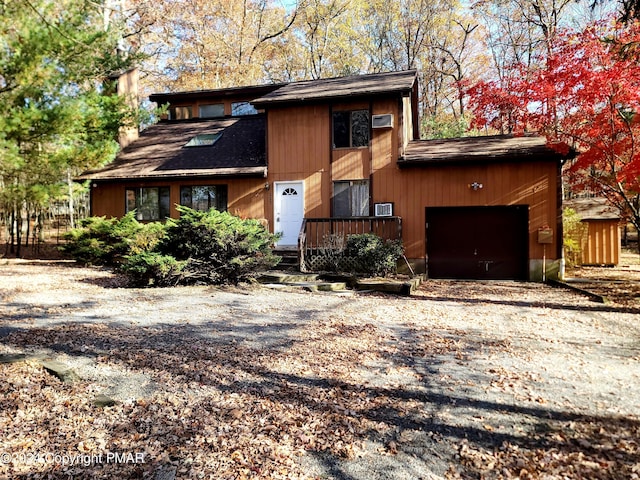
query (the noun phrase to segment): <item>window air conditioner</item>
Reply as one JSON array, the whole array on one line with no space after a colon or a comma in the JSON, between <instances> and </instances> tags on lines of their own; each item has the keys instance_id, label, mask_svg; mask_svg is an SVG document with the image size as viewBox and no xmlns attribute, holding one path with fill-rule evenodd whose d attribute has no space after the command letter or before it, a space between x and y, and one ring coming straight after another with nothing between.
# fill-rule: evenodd
<instances>
[{"instance_id":1,"label":"window air conditioner","mask_svg":"<svg viewBox=\"0 0 640 480\"><path fill-rule=\"evenodd\" d=\"M376 129L379 128L393 128L393 114L379 114L372 116L372 128Z\"/></svg>"},{"instance_id":2,"label":"window air conditioner","mask_svg":"<svg viewBox=\"0 0 640 480\"><path fill-rule=\"evenodd\" d=\"M393 203L376 203L374 206L374 213L376 217L380 217L391 216L393 215Z\"/></svg>"}]
</instances>

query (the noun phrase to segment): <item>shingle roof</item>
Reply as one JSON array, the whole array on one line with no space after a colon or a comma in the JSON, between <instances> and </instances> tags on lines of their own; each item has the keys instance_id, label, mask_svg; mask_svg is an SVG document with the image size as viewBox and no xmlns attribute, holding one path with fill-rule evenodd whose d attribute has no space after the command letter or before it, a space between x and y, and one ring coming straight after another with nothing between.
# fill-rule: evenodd
<instances>
[{"instance_id":1,"label":"shingle roof","mask_svg":"<svg viewBox=\"0 0 640 480\"><path fill-rule=\"evenodd\" d=\"M100 169L83 173L78 179L83 180L89 179L94 180L142 178L160 178L188 176L192 177L240 175L266 176L265 123L265 119L263 115L209 120L162 122L152 126L143 131L138 139L121 151L114 162ZM189 140L199 134L211 134L222 132L220 139L211 146L183 147Z\"/></svg>"},{"instance_id":2,"label":"shingle roof","mask_svg":"<svg viewBox=\"0 0 640 480\"><path fill-rule=\"evenodd\" d=\"M608 204L606 198L597 197L595 198L582 198L566 200L562 203L564 207L573 209L582 220L620 220L620 214L617 209Z\"/></svg>"},{"instance_id":3,"label":"shingle roof","mask_svg":"<svg viewBox=\"0 0 640 480\"><path fill-rule=\"evenodd\" d=\"M540 136L516 136L505 135L501 136L466 137L460 138L436 140L416 140L409 142L402 157L397 161L400 167L428 165L451 163L469 163L478 162L549 160L557 161L573 157L573 152L563 155L549 146L545 138Z\"/></svg>"},{"instance_id":4,"label":"shingle roof","mask_svg":"<svg viewBox=\"0 0 640 480\"><path fill-rule=\"evenodd\" d=\"M417 79L416 69L407 71L349 76L345 77L294 82L283 86L274 91L256 99L252 103L259 107L283 103L290 103L319 100L331 98L331 99L394 93L400 93L409 92L413 87Z\"/></svg>"}]
</instances>

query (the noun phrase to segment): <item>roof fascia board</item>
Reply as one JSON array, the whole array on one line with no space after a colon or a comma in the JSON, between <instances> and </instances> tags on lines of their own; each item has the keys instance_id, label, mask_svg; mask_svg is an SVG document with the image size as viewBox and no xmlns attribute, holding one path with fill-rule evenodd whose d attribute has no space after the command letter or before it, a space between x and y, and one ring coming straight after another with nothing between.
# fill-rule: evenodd
<instances>
[{"instance_id":1,"label":"roof fascia board","mask_svg":"<svg viewBox=\"0 0 640 480\"><path fill-rule=\"evenodd\" d=\"M192 179L209 178L226 178L243 177L266 178L267 174L267 167L247 167L238 169L228 168L217 169L219 171L209 170L205 172L197 173L194 171L180 171L178 174L175 170L160 174L150 174L137 176L133 178L129 176L97 177L93 178L91 174L78 176L73 179L76 181L90 181L94 183L133 182L143 181L170 180L182 180L186 178Z\"/></svg>"},{"instance_id":2,"label":"roof fascia board","mask_svg":"<svg viewBox=\"0 0 640 480\"><path fill-rule=\"evenodd\" d=\"M239 87L233 87L222 89L204 90L200 90L177 92L155 93L149 96L150 101L158 103L165 103L171 101L179 101L199 99L225 98L232 97L245 97L249 95L263 95L271 92L287 84L285 83L274 84Z\"/></svg>"}]
</instances>

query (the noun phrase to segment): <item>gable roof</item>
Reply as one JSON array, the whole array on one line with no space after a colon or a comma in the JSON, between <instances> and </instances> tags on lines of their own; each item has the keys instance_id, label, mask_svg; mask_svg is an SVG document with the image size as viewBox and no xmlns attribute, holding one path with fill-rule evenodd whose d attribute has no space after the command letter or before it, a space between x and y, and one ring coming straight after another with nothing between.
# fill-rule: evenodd
<instances>
[{"instance_id":1,"label":"gable roof","mask_svg":"<svg viewBox=\"0 0 640 480\"><path fill-rule=\"evenodd\" d=\"M326 99L336 99L394 93L407 93L412 89L417 80L417 70L412 70L404 71L362 75L294 82L285 85L251 102L257 107L263 107L276 104L293 103Z\"/></svg>"},{"instance_id":2,"label":"gable roof","mask_svg":"<svg viewBox=\"0 0 640 480\"><path fill-rule=\"evenodd\" d=\"M494 162L509 161L536 161L540 160L559 161L573 156L574 152L563 155L549 146L545 138L541 136L526 136L497 135L493 136L467 137L449 139L433 140L416 140L409 142L402 157L398 161L399 167L416 166L424 166L457 163Z\"/></svg>"},{"instance_id":3,"label":"gable roof","mask_svg":"<svg viewBox=\"0 0 640 480\"><path fill-rule=\"evenodd\" d=\"M133 179L147 179L177 177L200 177L240 175L266 177L265 120L263 115L248 116L211 120L183 121L165 121L154 125L141 132L140 137L121 151L115 161L100 169L85 172L77 179L82 180ZM184 147L195 135L220 133L221 137L212 145L208 146Z\"/></svg>"}]
</instances>

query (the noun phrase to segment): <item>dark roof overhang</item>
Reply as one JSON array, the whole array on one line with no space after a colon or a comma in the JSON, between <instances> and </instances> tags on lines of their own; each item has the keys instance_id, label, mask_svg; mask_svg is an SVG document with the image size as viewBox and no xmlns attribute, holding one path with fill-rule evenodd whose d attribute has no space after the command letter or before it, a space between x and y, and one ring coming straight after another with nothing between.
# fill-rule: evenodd
<instances>
[{"instance_id":1,"label":"dark roof overhang","mask_svg":"<svg viewBox=\"0 0 640 480\"><path fill-rule=\"evenodd\" d=\"M549 145L545 137L533 135L517 136L505 135L469 137L433 140L415 140L408 143L404 153L397 162L399 167L423 167L452 164L488 163L534 161L546 161L561 162L576 155L575 151L559 145L555 147Z\"/></svg>"},{"instance_id":2,"label":"dark roof overhang","mask_svg":"<svg viewBox=\"0 0 640 480\"><path fill-rule=\"evenodd\" d=\"M406 70L408 71L382 73L303 81L289 83L251 102L255 107L260 108L306 102L317 102L329 100L336 101L346 99L369 98L377 96L388 96L393 94L409 96L417 81L417 70Z\"/></svg>"},{"instance_id":3,"label":"dark roof overhang","mask_svg":"<svg viewBox=\"0 0 640 480\"><path fill-rule=\"evenodd\" d=\"M272 84L252 86L236 87L217 89L177 92L155 93L149 96L149 100L162 105L166 103L188 101L214 99L219 99L232 97L245 98L253 98L267 94L287 84L281 83L277 84Z\"/></svg>"}]
</instances>

